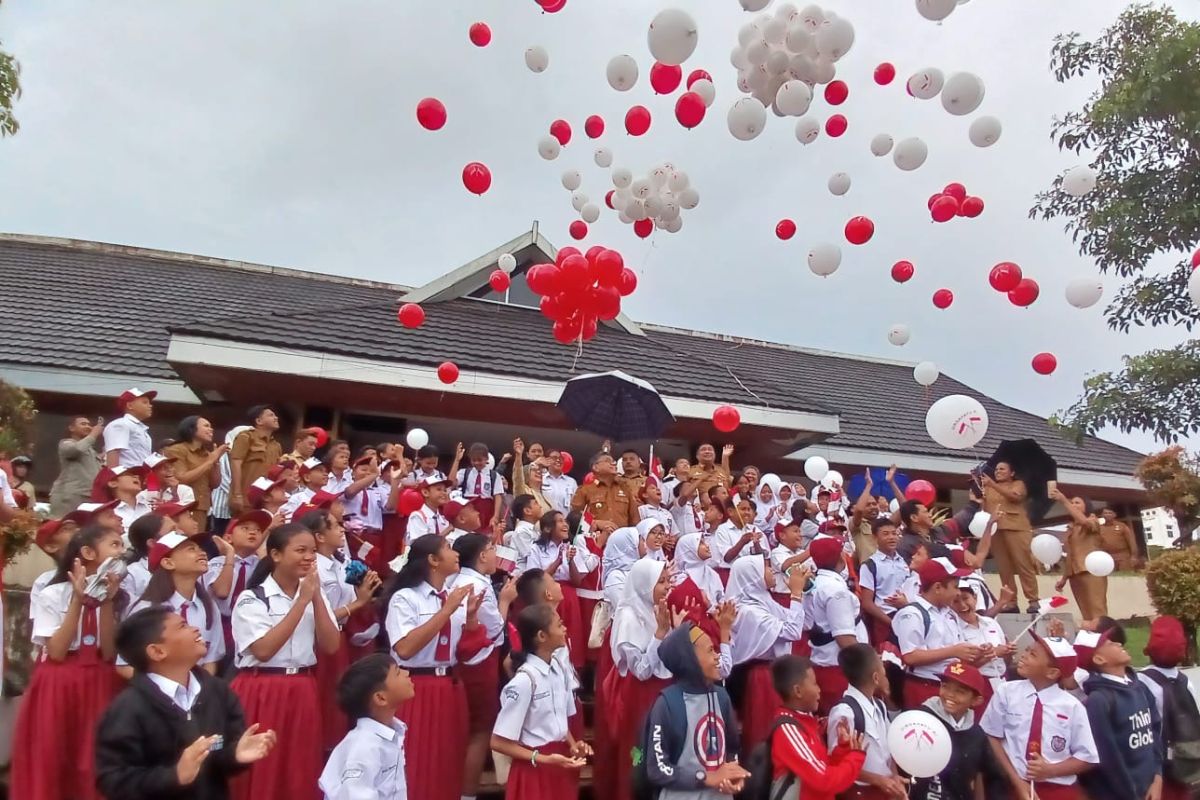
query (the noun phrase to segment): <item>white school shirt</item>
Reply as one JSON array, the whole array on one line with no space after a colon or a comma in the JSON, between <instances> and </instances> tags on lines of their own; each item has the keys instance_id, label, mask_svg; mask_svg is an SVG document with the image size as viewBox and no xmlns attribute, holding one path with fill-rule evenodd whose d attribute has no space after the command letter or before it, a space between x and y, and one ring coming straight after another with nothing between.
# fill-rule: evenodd
<instances>
[{"instance_id":1,"label":"white school shirt","mask_svg":"<svg viewBox=\"0 0 1200 800\"><path fill-rule=\"evenodd\" d=\"M59 583L48 585L36 594L31 596L32 641L38 648L44 648L50 639L64 622L73 593L72 583L68 580ZM76 631L69 647L70 651L79 650L84 615L91 613L97 615L97 632L99 628L99 608L89 608L85 606L81 611ZM98 642L89 643L98 646Z\"/></svg>"},{"instance_id":2,"label":"white school shirt","mask_svg":"<svg viewBox=\"0 0 1200 800\"><path fill-rule=\"evenodd\" d=\"M394 594L389 602L385 623L391 655L396 662L405 668L423 668L450 667L458 662L456 650L466 622L466 600L453 613L450 620L449 659L439 661L436 657L441 632L436 633L425 646L410 659L401 659L395 652L395 644L429 620L440 611L443 602L429 583L423 582L416 587L400 589ZM447 584L443 589L448 596L452 588Z\"/></svg>"},{"instance_id":3,"label":"white school shirt","mask_svg":"<svg viewBox=\"0 0 1200 800\"><path fill-rule=\"evenodd\" d=\"M478 623L484 627L490 644L466 661L466 665L476 665L486 660L501 640L505 631L505 621L500 615L496 593L490 579L486 576L471 568L463 568L447 584L450 589L456 588L461 585L471 585L474 593L483 592L483 600L477 615Z\"/></svg>"},{"instance_id":4,"label":"white school shirt","mask_svg":"<svg viewBox=\"0 0 1200 800\"><path fill-rule=\"evenodd\" d=\"M751 532L756 529L749 525L744 528L737 528L732 521L727 521L719 526L708 540L713 562L717 565L718 569L731 569L733 561L727 562L725 558L727 554L747 532ZM738 558L742 558L755 554L755 545L753 541L746 544L739 553ZM769 547L765 536L759 546L764 550Z\"/></svg>"},{"instance_id":5,"label":"white school shirt","mask_svg":"<svg viewBox=\"0 0 1200 800\"><path fill-rule=\"evenodd\" d=\"M1005 682L997 688L980 722L980 726L988 735L1002 740L1003 749L1017 774L1028 781L1026 752L1036 700L1040 697L1043 709L1041 753L1043 759L1052 763L1059 763L1073 757L1090 764L1099 763L1099 757L1084 705L1070 694L1055 685L1039 691L1027 680ZM1076 784L1076 775L1048 778L1046 782L1067 785Z\"/></svg>"},{"instance_id":6,"label":"white school shirt","mask_svg":"<svg viewBox=\"0 0 1200 800\"><path fill-rule=\"evenodd\" d=\"M1000 625L995 619L977 614L977 625L971 625L955 615L959 632L963 641L977 646L992 645L998 647L1007 644L1007 639L1003 630ZM993 658L978 668L981 674L993 682L1003 678L1006 672L1006 661L1002 658Z\"/></svg>"},{"instance_id":7,"label":"white school shirt","mask_svg":"<svg viewBox=\"0 0 1200 800\"><path fill-rule=\"evenodd\" d=\"M280 509L280 512L285 520L291 521L296 510L302 505L307 503L316 494L313 490L306 488L300 488L295 493L291 494Z\"/></svg>"},{"instance_id":8,"label":"white school shirt","mask_svg":"<svg viewBox=\"0 0 1200 800\"><path fill-rule=\"evenodd\" d=\"M918 596L893 617L892 626L902 655L918 650L933 650L951 646L964 642L956 618L952 619L948 610L935 608L923 597ZM958 659L952 657L919 666L907 668L909 673L917 677L940 682L940 677L945 668ZM917 607L922 607L927 611L929 619L928 633L926 631L924 619Z\"/></svg>"},{"instance_id":9,"label":"white school shirt","mask_svg":"<svg viewBox=\"0 0 1200 800\"><path fill-rule=\"evenodd\" d=\"M543 477L542 494L554 509L565 515L569 513L571 500L578 487L577 482L570 475L564 474L556 477L547 472Z\"/></svg>"},{"instance_id":10,"label":"white school shirt","mask_svg":"<svg viewBox=\"0 0 1200 800\"><path fill-rule=\"evenodd\" d=\"M491 499L504 493L503 481L489 468L481 472L473 467L458 470L455 479L455 488L460 488L463 495L466 499L473 499L478 498ZM493 487L493 474L498 479Z\"/></svg>"},{"instance_id":11,"label":"white school shirt","mask_svg":"<svg viewBox=\"0 0 1200 800\"><path fill-rule=\"evenodd\" d=\"M258 598L252 589L245 589L237 599L231 619L236 665L240 669L253 667L298 668L313 666L316 662L315 615L313 605L309 602L291 636L271 658L264 662L254 658L249 647L281 622L295 604L296 598L287 596L270 574L260 586L266 602ZM328 598L324 598L324 611L336 627L336 622Z\"/></svg>"},{"instance_id":12,"label":"white school shirt","mask_svg":"<svg viewBox=\"0 0 1200 800\"><path fill-rule=\"evenodd\" d=\"M849 686L842 697L853 697L862 708L864 720L865 747L865 758L861 772L884 776L892 776L891 758L887 740L889 721L885 708L880 700L869 697L853 686ZM850 706L840 700L829 712L827 736L829 751L833 752L838 743L838 726L842 718L846 720L851 731L855 730L854 714ZM866 785L866 780L857 780L856 785Z\"/></svg>"},{"instance_id":13,"label":"white school shirt","mask_svg":"<svg viewBox=\"0 0 1200 800\"><path fill-rule=\"evenodd\" d=\"M186 607L186 622L199 630L207 648L205 655L199 660L200 664L219 662L225 655L225 646L222 621L219 613L214 604L211 616L206 622L206 611L197 593L190 601L177 592L175 592L163 605L141 601L134 603L128 611L128 616L143 609L159 605L168 607L176 613L183 616ZM118 666L128 666L127 662L118 656L116 662Z\"/></svg>"},{"instance_id":14,"label":"white school shirt","mask_svg":"<svg viewBox=\"0 0 1200 800\"><path fill-rule=\"evenodd\" d=\"M1169 679L1174 680L1180 673L1179 668L1164 668L1151 665L1137 672L1138 678L1150 691L1153 696L1161 719L1163 712L1163 688L1144 674L1151 671L1157 672ZM1196 700L1198 706L1200 706L1200 694L1197 690L1196 684L1192 682L1184 674L1185 682L1189 691Z\"/></svg>"},{"instance_id":15,"label":"white school shirt","mask_svg":"<svg viewBox=\"0 0 1200 800\"><path fill-rule=\"evenodd\" d=\"M108 423L103 430L104 449L105 453L115 450L120 451L118 465L127 467L140 466L153 453L151 437L147 425L130 414L124 416Z\"/></svg>"},{"instance_id":16,"label":"white school shirt","mask_svg":"<svg viewBox=\"0 0 1200 800\"><path fill-rule=\"evenodd\" d=\"M564 674L558 659L553 658L548 662L531 653L501 693L501 707L493 729L493 734L535 749L554 743L566 742L568 734L568 718L575 713L576 707L570 688L568 675Z\"/></svg>"},{"instance_id":17,"label":"white school shirt","mask_svg":"<svg viewBox=\"0 0 1200 800\"><path fill-rule=\"evenodd\" d=\"M649 504L645 504L638 506L639 519L653 518L664 526L664 531L667 536L675 536L677 531L673 517L670 511L660 506L653 506Z\"/></svg>"},{"instance_id":18,"label":"white school shirt","mask_svg":"<svg viewBox=\"0 0 1200 800\"><path fill-rule=\"evenodd\" d=\"M884 601L885 599L902 590L905 582L912 573L907 563L898 552L888 556L877 550L859 569L859 586L874 592L874 603L887 614L892 615L897 609ZM874 566L869 566L868 561Z\"/></svg>"},{"instance_id":19,"label":"white school shirt","mask_svg":"<svg viewBox=\"0 0 1200 800\"><path fill-rule=\"evenodd\" d=\"M341 495L353 482L353 472L352 468L348 467L339 475L330 468L329 473L324 489L328 493L337 495Z\"/></svg>"},{"instance_id":20,"label":"white school shirt","mask_svg":"<svg viewBox=\"0 0 1200 800\"><path fill-rule=\"evenodd\" d=\"M854 635L859 643L868 643L867 631L861 619L860 601L854 592L850 590L845 578L836 571L821 569L816 572L812 589L805 594L804 607L806 614L806 625L809 629L818 628L835 637L843 635ZM838 665L838 655L840 648L835 640L823 645L812 644L811 662L815 665L825 667Z\"/></svg>"},{"instance_id":21,"label":"white school shirt","mask_svg":"<svg viewBox=\"0 0 1200 800\"><path fill-rule=\"evenodd\" d=\"M383 524L383 515L390 492L390 487L383 489L376 485L369 486L354 495L343 494L344 515L347 519L360 520L365 528L377 530L382 530Z\"/></svg>"},{"instance_id":22,"label":"white school shirt","mask_svg":"<svg viewBox=\"0 0 1200 800\"><path fill-rule=\"evenodd\" d=\"M180 684L159 674L153 673L147 673L147 677L177 708L186 713L190 712L202 688L198 679L194 673L189 672L187 685ZM126 665L118 660L119 665L126 666Z\"/></svg>"},{"instance_id":23,"label":"white school shirt","mask_svg":"<svg viewBox=\"0 0 1200 800\"><path fill-rule=\"evenodd\" d=\"M210 592L222 616L227 619L231 616L233 605L237 598L233 595L238 583L238 572L244 569L245 579L242 583L243 588L247 585L260 557L256 553L243 557L235 555L230 587L230 595L225 598L217 597L212 591L212 586L222 571L225 563L225 556L219 555L209 560L208 569L204 578L205 586Z\"/></svg>"},{"instance_id":24,"label":"white school shirt","mask_svg":"<svg viewBox=\"0 0 1200 800\"><path fill-rule=\"evenodd\" d=\"M670 504L670 510L677 532L681 536L693 533L704 533L703 524L703 518L699 509L698 501L694 498L688 502L676 499Z\"/></svg>"},{"instance_id":25,"label":"white school shirt","mask_svg":"<svg viewBox=\"0 0 1200 800\"><path fill-rule=\"evenodd\" d=\"M127 565L125 576L121 580L120 588L127 594L131 603L139 600L146 589L151 576L148 565L148 557L143 557L137 561Z\"/></svg>"},{"instance_id":26,"label":"white school shirt","mask_svg":"<svg viewBox=\"0 0 1200 800\"><path fill-rule=\"evenodd\" d=\"M755 652L754 648L766 638L762 632L764 624L775 618L758 605L747 604L740 607L731 632L730 655L733 664L741 664L756 660L777 658L791 653L794 642L802 640L805 630L805 609L802 603L791 603L787 608L779 607L784 616L784 623L776 639L766 650Z\"/></svg>"},{"instance_id":27,"label":"white school shirt","mask_svg":"<svg viewBox=\"0 0 1200 800\"><path fill-rule=\"evenodd\" d=\"M513 530L505 536L506 545L517 551L516 571L519 574L527 570L526 564L530 553L540 535L537 527L531 522L523 520L517 522Z\"/></svg>"},{"instance_id":28,"label":"white school shirt","mask_svg":"<svg viewBox=\"0 0 1200 800\"><path fill-rule=\"evenodd\" d=\"M339 608L348 605L354 601L356 596L355 588L345 582L346 572L345 564L332 557L320 554L316 555L316 567L320 578L321 586L326 598L331 604L330 608L335 611Z\"/></svg>"},{"instance_id":29,"label":"white school shirt","mask_svg":"<svg viewBox=\"0 0 1200 800\"><path fill-rule=\"evenodd\" d=\"M775 574L775 585L772 591L779 594L790 594L787 577L783 569L783 563L799 554L804 548L792 550L779 543L770 553L770 561Z\"/></svg>"},{"instance_id":30,"label":"white school shirt","mask_svg":"<svg viewBox=\"0 0 1200 800\"><path fill-rule=\"evenodd\" d=\"M408 800L405 771L405 742L407 726L393 717L390 725L384 725L368 717L362 717L332 751L319 779L318 785L326 800Z\"/></svg>"},{"instance_id":31,"label":"white school shirt","mask_svg":"<svg viewBox=\"0 0 1200 800\"><path fill-rule=\"evenodd\" d=\"M562 561L552 577L558 582L569 581L571 560L567 558L566 550L573 545L566 543L552 543L547 545L533 544L525 560L525 568L522 572L534 569L546 569L562 554ZM585 567L587 563L577 546L574 561L577 570L581 573L587 573Z\"/></svg>"},{"instance_id":32,"label":"white school shirt","mask_svg":"<svg viewBox=\"0 0 1200 800\"><path fill-rule=\"evenodd\" d=\"M406 543L409 547L417 539L423 536L433 534L439 535L447 533L453 528L440 511L430 508L427 504L423 504L418 510L409 515L406 525Z\"/></svg>"},{"instance_id":33,"label":"white school shirt","mask_svg":"<svg viewBox=\"0 0 1200 800\"><path fill-rule=\"evenodd\" d=\"M143 500L140 493L132 505L121 500L113 510L120 519L123 526L124 540L128 543L128 534L132 523L142 516L153 512L148 503Z\"/></svg>"},{"instance_id":34,"label":"white school shirt","mask_svg":"<svg viewBox=\"0 0 1200 800\"><path fill-rule=\"evenodd\" d=\"M181 483L172 489L168 488L154 491L144 490L137 495L135 503L153 508L153 503L174 502L185 505L196 501L194 491L190 486Z\"/></svg>"},{"instance_id":35,"label":"white school shirt","mask_svg":"<svg viewBox=\"0 0 1200 800\"><path fill-rule=\"evenodd\" d=\"M33 619L34 606L31 599L35 596L50 583L57 571L57 568L41 573L33 582L31 586L30 593L31 600L29 611L29 619Z\"/></svg>"},{"instance_id":36,"label":"white school shirt","mask_svg":"<svg viewBox=\"0 0 1200 800\"><path fill-rule=\"evenodd\" d=\"M0 497L6 507L15 509L17 504L9 481L7 475L4 470L0 469Z\"/></svg>"}]
</instances>

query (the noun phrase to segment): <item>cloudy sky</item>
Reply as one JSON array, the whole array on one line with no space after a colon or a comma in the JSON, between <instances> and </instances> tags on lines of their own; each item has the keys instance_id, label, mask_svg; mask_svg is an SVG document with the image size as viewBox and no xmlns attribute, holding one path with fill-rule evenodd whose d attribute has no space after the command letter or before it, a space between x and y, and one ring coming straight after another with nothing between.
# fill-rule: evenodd
<instances>
[{"instance_id":1,"label":"cloudy sky","mask_svg":"<svg viewBox=\"0 0 1200 800\"><path fill-rule=\"evenodd\" d=\"M635 319L885 358L936 361L944 371L1007 403L1047 415L1073 401L1086 373L1116 367L1121 354L1179 341L1178 330L1111 334L1097 306L1083 312L1066 305L1062 289L1070 279L1095 272L1058 226L1025 219L1034 194L1079 158L1058 152L1048 137L1052 115L1079 106L1093 87L1086 80L1059 86L1047 69L1052 38L1064 30L1096 35L1127 3L1111 0L971 0L940 25L921 19L910 1L871 3L828 0L823 4L854 23L857 39L837 71L850 87L847 135L802 146L794 137L794 120L769 117L766 131L753 142L735 141L726 128L726 111L739 94L729 56L740 26L752 18L733 0L571 0L559 15L543 15L532 0L447 0L441 3L290 0L180 4L149 0L8 0L0 13L0 38L24 66L19 136L0 143L0 229L152 247L408 284L421 284L522 233L536 220L552 243L564 246L574 213L559 177L566 168L584 172L583 191L598 199L612 186L607 172L593 164L592 151L600 143L637 174L668 160L687 172L702 202L684 215L683 231L640 240L607 209L586 242L619 249L641 282L624 307ZM674 97L655 97L648 83L647 25L656 12L675 2L698 22L699 47L685 66L713 73L718 97L703 124L689 133L673 120ZM1004 136L994 148L977 149L967 139L969 120L905 95L902 79L926 66L978 73L988 89L980 111L1003 120ZM1014 260L1041 283L1042 297L1031 309L1017 309L986 285L991 265ZM981 218L931 224L925 199L953 179L987 202ZM922 169L905 173L867 149L877 133L924 138L931 153ZM843 267L827 280L811 275L804 260L809 246L826 241L843 243ZM621 52L635 56L642 74L634 90L618 94L605 81L605 64ZM577 136L554 163L539 158L536 143L558 117L570 120ZM450 120L437 134L420 129L413 113L419 98L442 98ZM482 199L466 193L459 178L465 162L488 163L495 183ZM877 233L867 246L851 247L840 239L845 220L860 213L874 219ZM623 133L623 113L639 102L655 116L650 132L637 140ZM524 66L524 50L535 43L550 51L549 70L535 75ZM1041 350L1056 353L1061 366L1051 378L1033 374L1029 359ZM917 277L901 287L889 279L890 264L901 258L916 263ZM470 45L466 30L476 20L490 24L495 38L484 50ZM825 182L836 170L850 173L854 185L844 197L830 196ZM903 349L889 345L885 332L897 321L911 325L912 341ZM880 88L869 77L881 60L896 64L900 78ZM583 137L583 119L602 114L609 128L598 143ZM773 227L783 216L796 220L800 231L789 243L776 240ZM950 310L935 310L929 297L944 286L956 294ZM1143 449L1153 445L1148 436L1110 436ZM817 100L812 112L825 118L832 110Z\"/></svg>"}]
</instances>

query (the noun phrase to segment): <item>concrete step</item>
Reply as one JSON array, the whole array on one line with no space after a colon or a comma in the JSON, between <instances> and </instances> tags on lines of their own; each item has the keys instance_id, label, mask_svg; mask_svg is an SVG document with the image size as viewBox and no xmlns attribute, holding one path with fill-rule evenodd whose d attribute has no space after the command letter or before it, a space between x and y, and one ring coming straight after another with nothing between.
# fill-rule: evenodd
<instances>
[{"instance_id":1,"label":"concrete step","mask_svg":"<svg viewBox=\"0 0 1200 800\"><path fill-rule=\"evenodd\" d=\"M1014 636L1021 634L1020 638L1013 642L1020 651L1031 642L1031 637L1022 631L1035 619L1037 615L1022 613L999 614L996 618L1008 639L1012 642ZM1078 625L1072 613L1066 612L1053 612L1042 617L1033 628L1040 635L1047 635L1047 630L1051 620L1060 620L1064 627L1064 636L1072 641L1078 630Z\"/></svg>"}]
</instances>

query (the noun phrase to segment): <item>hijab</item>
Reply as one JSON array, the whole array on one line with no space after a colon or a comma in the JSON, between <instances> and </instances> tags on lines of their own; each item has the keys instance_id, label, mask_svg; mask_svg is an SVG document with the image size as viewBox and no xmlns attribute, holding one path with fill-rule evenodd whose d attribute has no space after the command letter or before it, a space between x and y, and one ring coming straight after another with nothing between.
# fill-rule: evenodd
<instances>
[{"instance_id":1,"label":"hijab","mask_svg":"<svg viewBox=\"0 0 1200 800\"><path fill-rule=\"evenodd\" d=\"M736 664L765 657L770 657L783 629L785 610L771 596L765 581L765 560L761 557L738 558L732 565L726 596L737 606L738 613L734 623L731 640L732 660Z\"/></svg>"},{"instance_id":2,"label":"hijab","mask_svg":"<svg viewBox=\"0 0 1200 800\"><path fill-rule=\"evenodd\" d=\"M664 536L666 532L666 527L661 520L651 517L647 517L639 522L637 526L637 530L639 538L642 542L647 542L648 535L654 528L660 526L664 528ZM646 557L658 561L665 561L666 557L662 549L652 550L648 550L648 543Z\"/></svg>"},{"instance_id":3,"label":"hijab","mask_svg":"<svg viewBox=\"0 0 1200 800\"><path fill-rule=\"evenodd\" d=\"M653 598L654 588L666 567L665 563L648 559L639 559L630 570L614 617L611 640L614 659L619 663L619 645L629 644L644 652L656 636L657 622Z\"/></svg>"},{"instance_id":4,"label":"hijab","mask_svg":"<svg viewBox=\"0 0 1200 800\"><path fill-rule=\"evenodd\" d=\"M678 540L675 551L675 563L682 577L690 578L697 588L705 594L711 604L717 604L723 599L725 591L718 575L708 562L700 558L698 550L702 540L700 534L687 534Z\"/></svg>"},{"instance_id":5,"label":"hijab","mask_svg":"<svg viewBox=\"0 0 1200 800\"><path fill-rule=\"evenodd\" d=\"M602 585L605 598L614 609L619 605L625 583L631 568L641 557L639 546L639 535L635 528L627 527L616 530L610 535L604 550L602 562Z\"/></svg>"}]
</instances>

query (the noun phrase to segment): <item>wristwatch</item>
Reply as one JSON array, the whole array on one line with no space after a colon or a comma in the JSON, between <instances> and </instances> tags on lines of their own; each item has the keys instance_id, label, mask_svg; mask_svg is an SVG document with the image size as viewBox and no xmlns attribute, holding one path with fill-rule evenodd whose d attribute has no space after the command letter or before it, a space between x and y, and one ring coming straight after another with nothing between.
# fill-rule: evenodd
<instances>
[{"instance_id":1,"label":"wristwatch","mask_svg":"<svg viewBox=\"0 0 1200 800\"><path fill-rule=\"evenodd\" d=\"M703 784L706 780L707 776L707 772L701 769L696 771L695 776L698 781Z\"/></svg>"}]
</instances>

